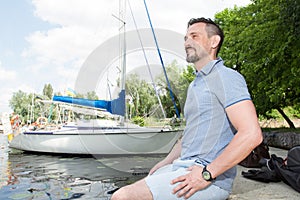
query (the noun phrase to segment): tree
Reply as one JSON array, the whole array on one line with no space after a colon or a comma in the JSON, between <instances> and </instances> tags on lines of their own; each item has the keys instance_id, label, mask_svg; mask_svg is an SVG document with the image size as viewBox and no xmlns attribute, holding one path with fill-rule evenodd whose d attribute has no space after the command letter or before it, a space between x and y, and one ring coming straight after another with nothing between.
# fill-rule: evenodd
<instances>
[{"instance_id":1,"label":"tree","mask_svg":"<svg viewBox=\"0 0 300 200\"><path fill-rule=\"evenodd\" d=\"M176 103L177 108L179 109L179 113L182 114L186 98L187 92L188 87L190 83L195 78L194 71L195 71L193 66L189 64L186 68L182 68L184 67L178 65L178 63L174 60L173 62L166 67L166 69L171 87L171 88L173 92ZM169 88L167 85L164 74L162 74L162 75L158 77L158 84L164 91L161 99L164 106L164 110L166 111L167 117L172 117L176 114L175 110L171 97L170 98Z\"/></svg>"},{"instance_id":2,"label":"tree","mask_svg":"<svg viewBox=\"0 0 300 200\"><path fill-rule=\"evenodd\" d=\"M300 6L297 0L253 0L253 3L246 7L230 9L226 9L215 16L216 22L220 24L224 31L226 36L224 43L224 47L221 51L221 56L227 61L226 65L231 67L237 70L245 76L251 94L259 114L268 117L268 113L273 109L277 109L287 121L291 127L295 127L292 122L286 115L282 109L288 106L299 108L300 89L299 88L300 80L298 77L300 70L298 66L300 62L300 24L299 20Z\"/></svg>"},{"instance_id":3,"label":"tree","mask_svg":"<svg viewBox=\"0 0 300 200\"><path fill-rule=\"evenodd\" d=\"M50 83L49 84L45 84L43 90L43 95L49 99L52 99L53 95L53 89Z\"/></svg>"},{"instance_id":4,"label":"tree","mask_svg":"<svg viewBox=\"0 0 300 200\"><path fill-rule=\"evenodd\" d=\"M154 105L157 105L157 100L155 94L155 92L151 85L149 84L144 80L139 79L138 75L136 74L132 74L127 77L126 86L126 94L129 95L133 103L133 105L128 105L130 108L130 112L132 113L128 113L132 116L148 116L153 108Z\"/></svg>"},{"instance_id":5,"label":"tree","mask_svg":"<svg viewBox=\"0 0 300 200\"><path fill-rule=\"evenodd\" d=\"M86 97L87 99L94 100L98 100L99 99L95 91L90 91L92 92L87 92Z\"/></svg>"},{"instance_id":6,"label":"tree","mask_svg":"<svg viewBox=\"0 0 300 200\"><path fill-rule=\"evenodd\" d=\"M14 113L19 114L23 122L28 122L26 121L31 120L31 122L35 121L38 116L39 116L41 108L39 105L40 104L35 103L35 95L33 94L29 94L29 95L24 92L20 90L18 92L14 92L12 97L9 102L10 107L13 109Z\"/></svg>"}]
</instances>

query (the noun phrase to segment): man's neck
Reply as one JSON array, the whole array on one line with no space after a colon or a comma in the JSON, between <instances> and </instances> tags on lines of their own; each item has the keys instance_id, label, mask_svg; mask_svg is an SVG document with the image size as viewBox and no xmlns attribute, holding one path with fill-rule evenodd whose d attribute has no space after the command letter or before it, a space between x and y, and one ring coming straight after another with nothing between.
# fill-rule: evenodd
<instances>
[{"instance_id":1,"label":"man's neck","mask_svg":"<svg viewBox=\"0 0 300 200\"><path fill-rule=\"evenodd\" d=\"M210 57L204 58L194 63L195 69L198 71L202 71L200 70L210 62L217 59L217 57L215 56Z\"/></svg>"}]
</instances>

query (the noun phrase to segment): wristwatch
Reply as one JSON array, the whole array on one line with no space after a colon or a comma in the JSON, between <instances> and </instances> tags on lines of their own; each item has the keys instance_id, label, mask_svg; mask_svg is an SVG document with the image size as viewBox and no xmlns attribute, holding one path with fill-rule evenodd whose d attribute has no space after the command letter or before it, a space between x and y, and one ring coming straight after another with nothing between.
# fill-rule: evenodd
<instances>
[{"instance_id":1,"label":"wristwatch","mask_svg":"<svg viewBox=\"0 0 300 200\"><path fill-rule=\"evenodd\" d=\"M204 166L202 173L202 176L204 180L208 181L212 181L216 179L217 178L212 178L212 177L211 173L207 170L207 166Z\"/></svg>"}]
</instances>

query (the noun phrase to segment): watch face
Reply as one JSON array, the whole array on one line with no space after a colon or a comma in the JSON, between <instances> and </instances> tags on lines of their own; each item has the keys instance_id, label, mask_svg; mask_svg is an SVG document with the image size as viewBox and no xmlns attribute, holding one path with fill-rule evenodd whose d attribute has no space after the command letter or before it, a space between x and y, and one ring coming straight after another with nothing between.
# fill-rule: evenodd
<instances>
[{"instance_id":1,"label":"watch face","mask_svg":"<svg viewBox=\"0 0 300 200\"><path fill-rule=\"evenodd\" d=\"M202 174L204 179L206 180L210 180L211 178L210 173L206 171L205 170Z\"/></svg>"}]
</instances>

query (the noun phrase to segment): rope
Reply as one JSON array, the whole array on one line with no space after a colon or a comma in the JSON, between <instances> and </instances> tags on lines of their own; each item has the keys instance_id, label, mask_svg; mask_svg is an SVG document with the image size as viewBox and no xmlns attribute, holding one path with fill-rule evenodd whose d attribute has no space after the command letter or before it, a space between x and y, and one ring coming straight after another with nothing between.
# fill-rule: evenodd
<instances>
[{"instance_id":1,"label":"rope","mask_svg":"<svg viewBox=\"0 0 300 200\"><path fill-rule=\"evenodd\" d=\"M158 53L163 69L166 80L169 90L170 94L175 110L177 118L180 118L180 114L177 108L175 100L168 77L166 71L162 57L158 44L154 30L152 24L150 17L150 15L147 7L146 0L144 0L144 3L148 18L150 24L154 39Z\"/></svg>"},{"instance_id":2,"label":"rope","mask_svg":"<svg viewBox=\"0 0 300 200\"><path fill-rule=\"evenodd\" d=\"M140 44L142 48L143 53L148 70L151 78L152 84L154 88L159 104L163 114L164 118L166 118L166 114L165 113L162 105L161 100L158 93L157 87L154 81L153 77L148 60L146 54L142 41L139 30L138 30L134 15L133 14L131 6L129 0L128 3L131 13L134 23L138 36Z\"/></svg>"}]
</instances>

